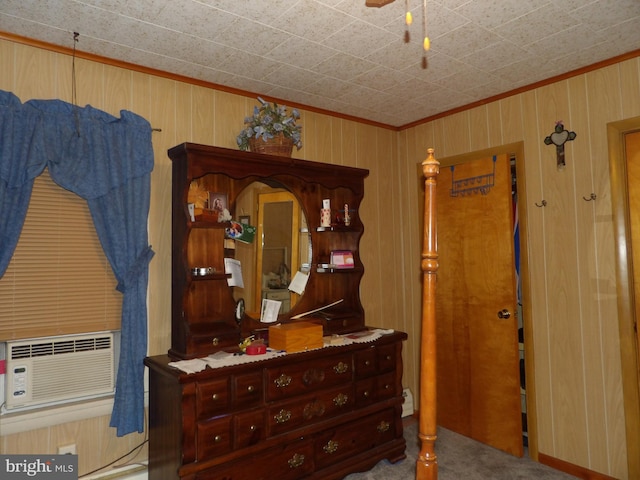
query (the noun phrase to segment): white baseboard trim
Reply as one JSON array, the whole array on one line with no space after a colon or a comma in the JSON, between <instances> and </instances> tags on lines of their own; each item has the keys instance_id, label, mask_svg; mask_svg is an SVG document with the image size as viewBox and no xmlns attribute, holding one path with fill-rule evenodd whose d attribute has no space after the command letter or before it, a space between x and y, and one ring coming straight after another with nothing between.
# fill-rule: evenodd
<instances>
[{"instance_id":1,"label":"white baseboard trim","mask_svg":"<svg viewBox=\"0 0 640 480\"><path fill-rule=\"evenodd\" d=\"M81 476L80 480L148 480L148 470L146 465L138 464L140 465L131 465L111 470L107 472L98 473L90 476Z\"/></svg>"}]
</instances>

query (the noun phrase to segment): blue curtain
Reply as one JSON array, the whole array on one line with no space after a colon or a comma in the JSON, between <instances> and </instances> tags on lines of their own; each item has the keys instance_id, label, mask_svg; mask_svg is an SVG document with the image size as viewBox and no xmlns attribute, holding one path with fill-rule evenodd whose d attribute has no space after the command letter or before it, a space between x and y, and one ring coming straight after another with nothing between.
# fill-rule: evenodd
<instances>
[{"instance_id":1,"label":"blue curtain","mask_svg":"<svg viewBox=\"0 0 640 480\"><path fill-rule=\"evenodd\" d=\"M87 200L99 239L118 281L118 289L123 295L121 345L114 406L111 422L119 437L135 431L142 432L144 427L144 371L143 360L147 350L147 320L146 297L148 281L148 265L153 255L148 239L147 225L150 197L150 174L153 168L153 155L150 124L132 112L122 111L120 119L88 106L82 108L57 100L31 100L22 105L13 94L0 91L0 130L2 146L0 150L0 212L3 231L0 246L0 274L4 273L15 248L25 216L34 179L47 166L54 182Z\"/></svg>"},{"instance_id":2,"label":"blue curtain","mask_svg":"<svg viewBox=\"0 0 640 480\"><path fill-rule=\"evenodd\" d=\"M33 109L24 108L18 98L6 92L0 91L0 277L4 274L17 244L24 222L35 177L42 173L44 166L36 157L34 150L42 150L42 139L37 133L40 129L41 119Z\"/></svg>"}]
</instances>

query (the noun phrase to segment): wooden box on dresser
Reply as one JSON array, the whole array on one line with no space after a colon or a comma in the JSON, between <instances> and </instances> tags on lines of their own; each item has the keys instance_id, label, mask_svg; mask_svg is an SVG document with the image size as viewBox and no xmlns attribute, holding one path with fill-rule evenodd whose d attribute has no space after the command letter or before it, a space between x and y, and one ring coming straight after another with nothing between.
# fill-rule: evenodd
<instances>
[{"instance_id":1,"label":"wooden box on dresser","mask_svg":"<svg viewBox=\"0 0 640 480\"><path fill-rule=\"evenodd\" d=\"M364 270L357 247L364 228L357 212L364 195L366 170L185 143L168 151L173 162L172 337L169 353L144 359L149 369L149 480L180 480L341 479L349 473L368 470L383 458L395 462L405 457L402 419L402 344L407 334L369 329L373 334L351 342L298 353L255 356L249 364L213 366L190 375L168 364L174 361L202 358L220 351L235 352L241 339L261 329L260 321L246 316L236 321L236 301L224 271L223 259L234 253L224 249L224 232L228 222L192 220L187 207L188 187L196 179L209 191L225 192L232 215L239 193L255 180L286 189L297 197L307 221L312 248L307 288L288 313L279 315L280 323L294 322L297 314L342 300L319 316L307 315L302 320L321 324L325 335L367 331L358 286ZM322 199L330 199L333 206L348 204L354 213L352 223L319 228ZM353 253L354 267L347 269L326 268L332 250L347 250ZM191 269L205 265L216 271L196 279Z\"/></svg>"}]
</instances>

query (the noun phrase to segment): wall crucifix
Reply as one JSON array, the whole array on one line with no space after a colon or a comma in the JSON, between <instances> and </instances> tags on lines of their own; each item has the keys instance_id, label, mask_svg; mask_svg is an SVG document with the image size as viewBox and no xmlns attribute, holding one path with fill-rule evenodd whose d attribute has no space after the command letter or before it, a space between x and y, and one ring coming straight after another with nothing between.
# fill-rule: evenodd
<instances>
[{"instance_id":1,"label":"wall crucifix","mask_svg":"<svg viewBox=\"0 0 640 480\"><path fill-rule=\"evenodd\" d=\"M557 162L557 167L561 168L565 166L565 151L564 144L568 141L573 141L576 137L576 133L566 130L561 120L556 123L554 132L545 138L544 143L547 145L553 144L556 146Z\"/></svg>"}]
</instances>

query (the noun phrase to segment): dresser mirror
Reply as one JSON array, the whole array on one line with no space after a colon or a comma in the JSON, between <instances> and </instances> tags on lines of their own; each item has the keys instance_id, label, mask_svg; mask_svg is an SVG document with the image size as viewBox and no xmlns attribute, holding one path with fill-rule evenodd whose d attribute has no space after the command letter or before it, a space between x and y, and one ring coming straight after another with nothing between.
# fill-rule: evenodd
<instances>
[{"instance_id":1,"label":"dresser mirror","mask_svg":"<svg viewBox=\"0 0 640 480\"><path fill-rule=\"evenodd\" d=\"M244 282L244 288L233 287L233 295L236 300L243 299L246 313L253 318L259 318L262 299L281 301L280 313L289 313L301 296L289 290L289 286L297 271L308 273L312 257L310 236L306 217L300 203L294 195L281 185L254 181L240 192L235 202L234 213L235 218L245 218L251 225L257 227L253 243L235 242L235 258L241 262Z\"/></svg>"}]
</instances>

